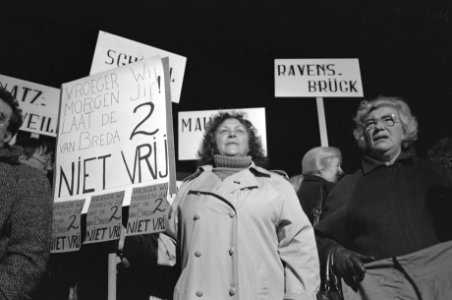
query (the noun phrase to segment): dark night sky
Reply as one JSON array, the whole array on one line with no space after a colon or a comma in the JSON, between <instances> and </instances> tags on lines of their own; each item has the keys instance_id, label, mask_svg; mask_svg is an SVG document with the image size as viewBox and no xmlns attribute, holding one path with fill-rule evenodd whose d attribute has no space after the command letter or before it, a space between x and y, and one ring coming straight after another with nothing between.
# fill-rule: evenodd
<instances>
[{"instance_id":1,"label":"dark night sky","mask_svg":"<svg viewBox=\"0 0 452 300\"><path fill-rule=\"evenodd\" d=\"M229 1L186 1L182 2L139 0L118 1L100 0L65 1L61 0L41 1L0 1L0 74L55 87L62 84L88 75L99 29L188 57L180 104L172 104L176 129L177 111L226 108L266 107L267 133L270 169L282 169L293 175L299 172L299 162L303 154L310 148L320 144L315 99L283 99L274 97L273 63L275 58L359 58L366 98L379 94L390 94L406 97L420 123L420 138L417 144L418 154L424 155L428 147L446 135L452 136L451 116L452 80L450 73L452 66L451 25L445 14L451 9L447 1L338 1L238 1L234 4ZM358 166L359 153L351 134L353 128L352 117L361 98L325 98L325 105L329 143L343 149L345 170L350 172ZM177 162L177 171L190 172L194 170L195 162Z\"/></svg>"}]
</instances>

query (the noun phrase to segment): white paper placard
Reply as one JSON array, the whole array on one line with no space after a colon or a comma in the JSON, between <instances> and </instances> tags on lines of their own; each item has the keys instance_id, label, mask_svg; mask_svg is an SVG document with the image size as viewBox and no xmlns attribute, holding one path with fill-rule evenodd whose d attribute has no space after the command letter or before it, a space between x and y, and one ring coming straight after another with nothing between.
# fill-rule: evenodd
<instances>
[{"instance_id":1,"label":"white paper placard","mask_svg":"<svg viewBox=\"0 0 452 300\"><path fill-rule=\"evenodd\" d=\"M363 97L363 90L358 59L275 59L275 97Z\"/></svg>"},{"instance_id":2,"label":"white paper placard","mask_svg":"<svg viewBox=\"0 0 452 300\"><path fill-rule=\"evenodd\" d=\"M103 31L99 31L99 33L90 71L90 75L132 63L141 60L152 57L157 55L161 57L169 57L170 69L169 68L170 78L171 98L172 102L179 103L180 101L182 86L187 58L180 55L141 43Z\"/></svg>"},{"instance_id":3,"label":"white paper placard","mask_svg":"<svg viewBox=\"0 0 452 300\"><path fill-rule=\"evenodd\" d=\"M15 78L3 75L0 74L0 85L13 94L19 103L24 119L20 130L49 136L56 137L58 117L58 113L60 97L60 89L55 88Z\"/></svg>"},{"instance_id":4,"label":"white paper placard","mask_svg":"<svg viewBox=\"0 0 452 300\"><path fill-rule=\"evenodd\" d=\"M59 135L57 141L54 198L56 202L83 197L87 198L83 211L86 212L91 197L125 190L124 206L130 203L131 191L133 187L169 182L170 174L169 162L174 159L172 150L168 149L168 141L172 131L167 131L167 108L169 98L165 91L164 70L161 59L156 57L63 84L59 126Z\"/></svg>"}]
</instances>

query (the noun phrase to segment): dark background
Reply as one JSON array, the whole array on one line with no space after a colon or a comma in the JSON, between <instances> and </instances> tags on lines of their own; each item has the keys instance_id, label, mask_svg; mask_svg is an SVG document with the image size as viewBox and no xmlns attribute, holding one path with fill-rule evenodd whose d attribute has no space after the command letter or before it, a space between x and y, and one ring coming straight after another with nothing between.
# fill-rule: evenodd
<instances>
[{"instance_id":1,"label":"dark background","mask_svg":"<svg viewBox=\"0 0 452 300\"><path fill-rule=\"evenodd\" d=\"M416 143L418 152L422 157L431 145L444 136L452 136L451 116L452 80L452 33L449 19L451 2L443 0L415 1L344 1L340 0L292 1L163 1L140 0L14 1L0 0L0 74L59 88L62 83L88 76L99 29L187 57L187 63L180 104L173 104L174 129L177 129L177 112L193 110L260 107L266 107L268 150L271 169L282 169L293 175L300 172L300 161L305 151L320 144L315 98L274 98L274 58L359 58L365 98L386 94L406 97L420 124L420 140ZM358 98L324 98L329 144L343 150L345 171L352 172L359 164L359 152L352 137L354 111L362 99ZM177 162L177 171L193 172L196 162Z\"/></svg>"}]
</instances>

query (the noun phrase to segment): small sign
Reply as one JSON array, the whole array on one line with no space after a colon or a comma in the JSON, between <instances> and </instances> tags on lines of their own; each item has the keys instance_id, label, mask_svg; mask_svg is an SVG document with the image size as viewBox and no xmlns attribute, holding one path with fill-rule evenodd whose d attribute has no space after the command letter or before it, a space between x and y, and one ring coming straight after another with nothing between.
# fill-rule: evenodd
<instances>
[{"instance_id":1,"label":"small sign","mask_svg":"<svg viewBox=\"0 0 452 300\"><path fill-rule=\"evenodd\" d=\"M94 196L93 195L87 214L87 222L85 239L84 243L86 244L90 243L101 242L119 239L120 238L122 222L122 204L124 197L124 191L107 194Z\"/></svg>"},{"instance_id":2,"label":"small sign","mask_svg":"<svg viewBox=\"0 0 452 300\"><path fill-rule=\"evenodd\" d=\"M164 183L164 184L151 185L149 186L134 188L132 192L132 197L129 209L129 214L126 235L129 236L164 231L165 229L169 204L167 200L168 184Z\"/></svg>"},{"instance_id":3,"label":"small sign","mask_svg":"<svg viewBox=\"0 0 452 300\"><path fill-rule=\"evenodd\" d=\"M70 252L79 250L81 246L81 213L85 200L81 199L82 200L76 200L58 203L54 203L53 210L53 235L51 245L51 252L54 253Z\"/></svg>"},{"instance_id":4,"label":"small sign","mask_svg":"<svg viewBox=\"0 0 452 300\"><path fill-rule=\"evenodd\" d=\"M358 59L275 59L275 97L363 97L363 90Z\"/></svg>"},{"instance_id":5,"label":"small sign","mask_svg":"<svg viewBox=\"0 0 452 300\"><path fill-rule=\"evenodd\" d=\"M23 116L23 123L20 130L49 136L56 137L57 131L58 114L60 97L60 89L55 88L31 82L18 79L0 74L0 86L12 93L19 103Z\"/></svg>"}]
</instances>

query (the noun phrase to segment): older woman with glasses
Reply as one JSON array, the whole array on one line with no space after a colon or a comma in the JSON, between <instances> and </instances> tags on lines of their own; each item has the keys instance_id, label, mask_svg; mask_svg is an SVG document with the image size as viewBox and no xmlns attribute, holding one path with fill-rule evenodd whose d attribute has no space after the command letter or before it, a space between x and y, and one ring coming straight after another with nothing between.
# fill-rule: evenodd
<instances>
[{"instance_id":1,"label":"older woman with glasses","mask_svg":"<svg viewBox=\"0 0 452 300\"><path fill-rule=\"evenodd\" d=\"M450 211L452 200L451 196L452 176L450 172L433 163L416 158L412 143L417 139L418 123L407 104L401 98L379 97L371 101L363 101L359 107L355 118L356 126L354 135L359 147L363 150L362 167L354 173L343 178L331 192L327 203L341 203L340 207L336 209L316 226L320 256L323 261L328 261L335 275L342 277L347 285L343 285L345 299L449 299L452 291L452 234L450 216L442 212Z\"/></svg>"}]
</instances>

